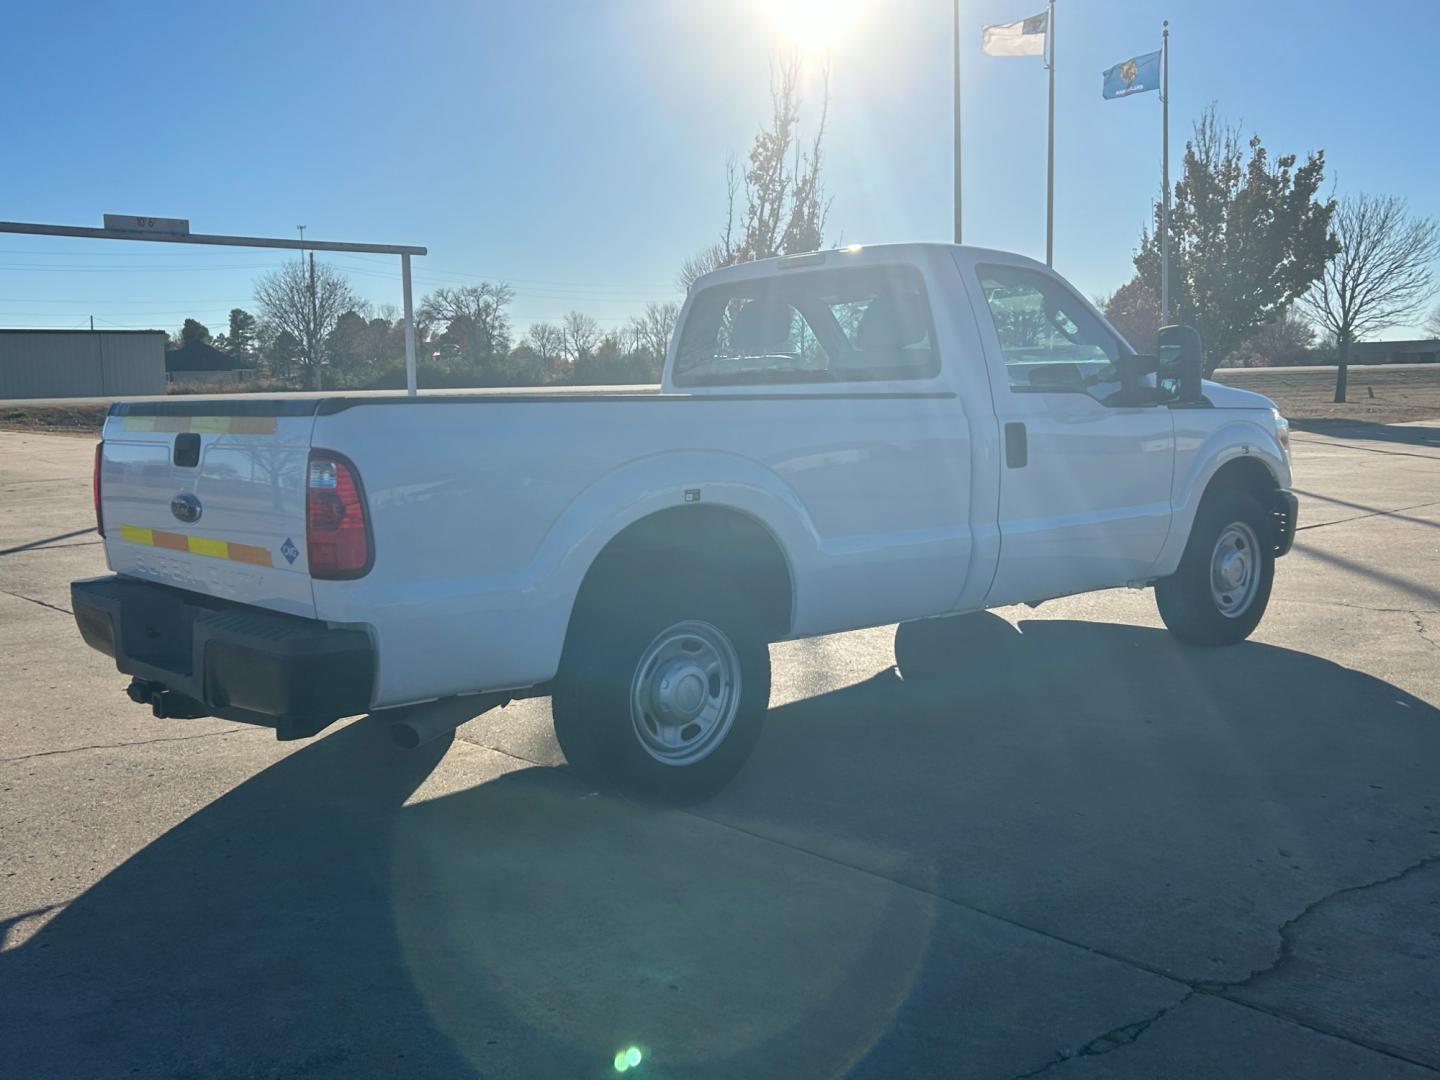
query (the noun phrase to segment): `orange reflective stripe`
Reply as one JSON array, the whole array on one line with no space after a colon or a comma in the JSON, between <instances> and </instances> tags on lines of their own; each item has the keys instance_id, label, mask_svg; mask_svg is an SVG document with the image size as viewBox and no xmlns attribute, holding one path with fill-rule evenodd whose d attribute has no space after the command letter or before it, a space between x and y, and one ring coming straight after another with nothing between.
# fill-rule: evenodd
<instances>
[{"instance_id":1,"label":"orange reflective stripe","mask_svg":"<svg viewBox=\"0 0 1440 1080\"><path fill-rule=\"evenodd\" d=\"M153 536L152 543L156 546L170 550L187 551L188 547L187 538L181 534L157 530L153 530Z\"/></svg>"},{"instance_id":2,"label":"orange reflective stripe","mask_svg":"<svg viewBox=\"0 0 1440 1080\"><path fill-rule=\"evenodd\" d=\"M272 565L272 561L269 551L263 548L234 543L229 543L228 548L228 556L230 560L243 562L267 567Z\"/></svg>"}]
</instances>

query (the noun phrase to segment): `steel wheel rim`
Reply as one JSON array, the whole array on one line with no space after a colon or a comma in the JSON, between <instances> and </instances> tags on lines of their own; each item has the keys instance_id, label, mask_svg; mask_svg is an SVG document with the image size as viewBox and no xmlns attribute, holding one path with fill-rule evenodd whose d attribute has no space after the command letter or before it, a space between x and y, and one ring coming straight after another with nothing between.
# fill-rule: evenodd
<instances>
[{"instance_id":1,"label":"steel wheel rim","mask_svg":"<svg viewBox=\"0 0 1440 1080\"><path fill-rule=\"evenodd\" d=\"M738 711L741 689L740 661L734 646L723 632L709 623L693 620L675 624L658 634L644 651L635 669L631 690L631 721L638 742L651 757L665 765L682 766L696 763L712 754L728 735Z\"/></svg>"},{"instance_id":2,"label":"steel wheel rim","mask_svg":"<svg viewBox=\"0 0 1440 1080\"><path fill-rule=\"evenodd\" d=\"M1238 618L1248 610L1258 592L1263 558L1257 535L1251 526L1244 522L1237 521L1230 524L1221 532L1214 549L1210 565L1210 583L1212 598L1217 610L1226 618Z\"/></svg>"}]
</instances>

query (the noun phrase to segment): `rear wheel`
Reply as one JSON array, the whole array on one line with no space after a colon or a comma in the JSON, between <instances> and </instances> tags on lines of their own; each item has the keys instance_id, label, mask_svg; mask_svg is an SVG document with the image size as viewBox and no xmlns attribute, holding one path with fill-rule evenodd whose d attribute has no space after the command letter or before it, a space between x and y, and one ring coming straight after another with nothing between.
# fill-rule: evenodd
<instances>
[{"instance_id":1,"label":"rear wheel","mask_svg":"<svg viewBox=\"0 0 1440 1080\"><path fill-rule=\"evenodd\" d=\"M595 603L577 621L551 702L557 738L571 766L584 777L640 796L674 803L703 799L725 785L746 762L759 738L770 694L770 667L767 643L743 607L720 589L678 590L628 609L612 592L610 603ZM643 587L622 590L632 598Z\"/></svg>"},{"instance_id":2,"label":"rear wheel","mask_svg":"<svg viewBox=\"0 0 1440 1080\"><path fill-rule=\"evenodd\" d=\"M1161 616L1170 632L1192 644L1215 646L1237 643L1251 634L1264 614L1272 587L1274 568L1274 544L1272 524L1257 500L1248 493L1234 489L1222 489L1207 495L1196 519L1177 573L1156 583L1156 598Z\"/></svg>"}]
</instances>

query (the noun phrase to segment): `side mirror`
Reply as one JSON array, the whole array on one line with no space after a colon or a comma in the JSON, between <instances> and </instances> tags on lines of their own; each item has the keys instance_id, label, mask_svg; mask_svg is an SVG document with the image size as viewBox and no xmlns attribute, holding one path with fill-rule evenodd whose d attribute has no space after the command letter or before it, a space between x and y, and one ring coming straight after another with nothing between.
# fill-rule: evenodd
<instances>
[{"instance_id":1,"label":"side mirror","mask_svg":"<svg viewBox=\"0 0 1440 1080\"><path fill-rule=\"evenodd\" d=\"M1166 404L1189 404L1204 400L1202 381L1205 363L1204 347L1200 335L1192 326L1172 325L1159 329L1156 374L1156 386L1160 401Z\"/></svg>"}]
</instances>

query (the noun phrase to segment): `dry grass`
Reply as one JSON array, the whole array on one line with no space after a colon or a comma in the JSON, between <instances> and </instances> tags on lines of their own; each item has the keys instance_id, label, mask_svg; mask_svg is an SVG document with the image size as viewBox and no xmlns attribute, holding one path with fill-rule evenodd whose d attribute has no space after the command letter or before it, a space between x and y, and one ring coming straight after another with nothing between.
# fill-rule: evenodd
<instances>
[{"instance_id":1,"label":"dry grass","mask_svg":"<svg viewBox=\"0 0 1440 1080\"><path fill-rule=\"evenodd\" d=\"M1214 377L1224 383L1264 394L1275 401L1283 414L1293 420L1349 420L1374 423L1394 423L1440 419L1440 364L1429 366L1392 367L1350 367L1346 405L1332 402L1335 382L1335 370L1307 371L1279 368L1219 369Z\"/></svg>"},{"instance_id":2,"label":"dry grass","mask_svg":"<svg viewBox=\"0 0 1440 1080\"><path fill-rule=\"evenodd\" d=\"M30 406L12 405L0 406L0 429L34 432L43 432L90 435L99 437L108 409L106 405L56 405Z\"/></svg>"}]
</instances>

